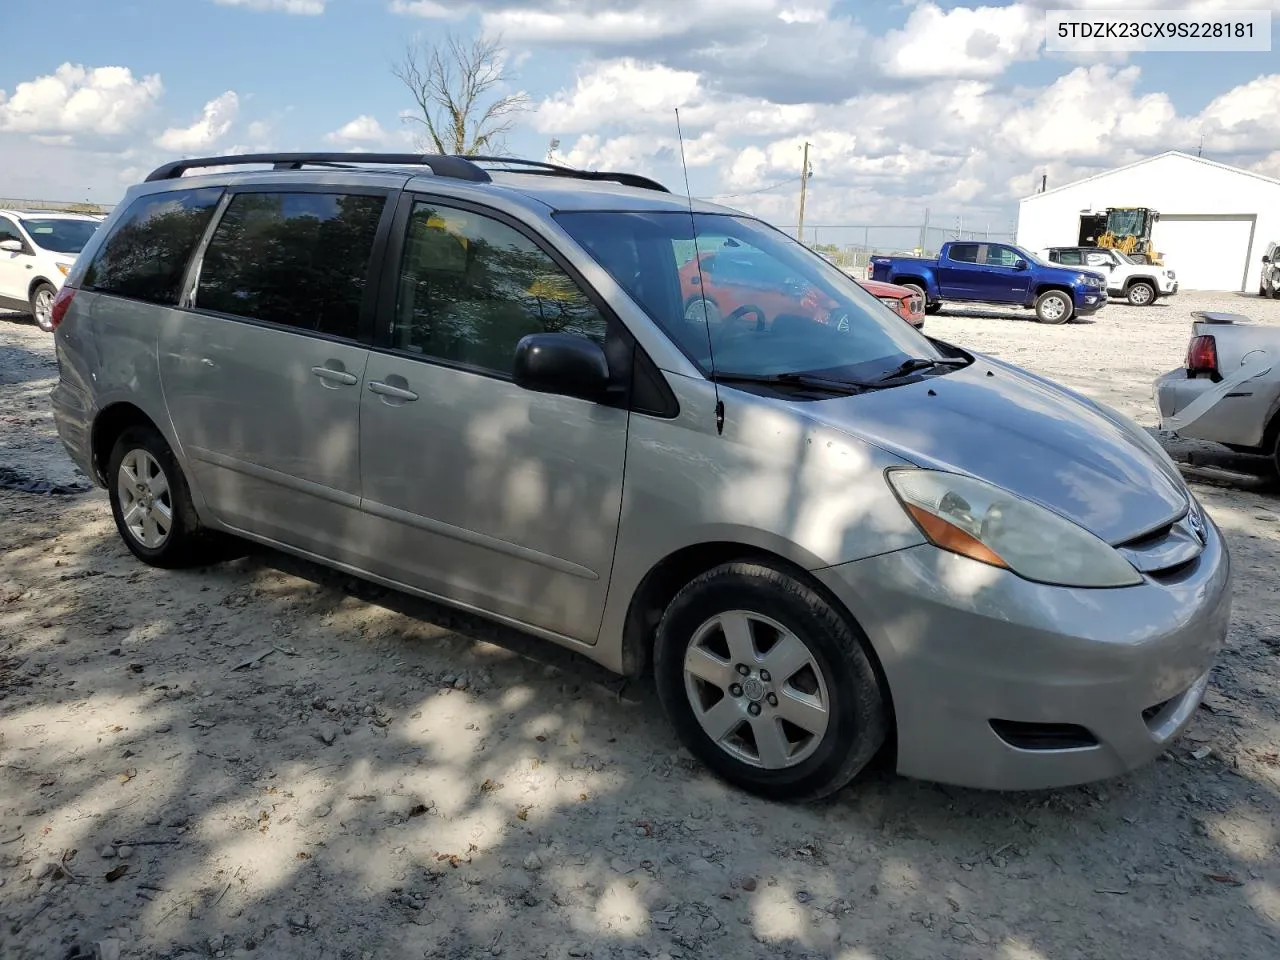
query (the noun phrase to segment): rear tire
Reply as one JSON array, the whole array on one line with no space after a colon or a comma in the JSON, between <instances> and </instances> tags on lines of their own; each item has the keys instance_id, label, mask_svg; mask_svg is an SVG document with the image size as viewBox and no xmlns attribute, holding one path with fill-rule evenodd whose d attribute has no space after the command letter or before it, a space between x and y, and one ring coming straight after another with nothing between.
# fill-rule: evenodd
<instances>
[{"instance_id":1,"label":"rear tire","mask_svg":"<svg viewBox=\"0 0 1280 960\"><path fill-rule=\"evenodd\" d=\"M1070 296L1062 291L1058 290L1049 290L1039 296L1035 303L1035 310L1038 322L1049 324L1064 324L1072 318L1074 311L1074 305Z\"/></svg>"},{"instance_id":2,"label":"rear tire","mask_svg":"<svg viewBox=\"0 0 1280 960\"><path fill-rule=\"evenodd\" d=\"M119 533L127 548L140 560L152 566L173 569L199 565L216 560L220 538L200 524L185 477L165 439L153 426L135 426L124 430L116 442L109 458L106 479L112 513Z\"/></svg>"},{"instance_id":3,"label":"rear tire","mask_svg":"<svg viewBox=\"0 0 1280 960\"><path fill-rule=\"evenodd\" d=\"M1148 281L1135 281L1127 288L1126 295L1129 304L1136 306L1147 306L1154 302L1156 295L1155 288Z\"/></svg>"},{"instance_id":4,"label":"rear tire","mask_svg":"<svg viewBox=\"0 0 1280 960\"><path fill-rule=\"evenodd\" d=\"M889 735L889 708L861 631L815 590L779 569L759 563L735 562L719 566L692 580L671 602L658 626L655 653L655 677L660 700L683 744L715 773L744 790L771 799L812 800L834 793L855 777L875 756Z\"/></svg>"},{"instance_id":5,"label":"rear tire","mask_svg":"<svg viewBox=\"0 0 1280 960\"><path fill-rule=\"evenodd\" d=\"M42 281L31 291L30 300L31 313L40 329L51 334L55 328L52 319L52 308L57 292L51 284Z\"/></svg>"}]
</instances>

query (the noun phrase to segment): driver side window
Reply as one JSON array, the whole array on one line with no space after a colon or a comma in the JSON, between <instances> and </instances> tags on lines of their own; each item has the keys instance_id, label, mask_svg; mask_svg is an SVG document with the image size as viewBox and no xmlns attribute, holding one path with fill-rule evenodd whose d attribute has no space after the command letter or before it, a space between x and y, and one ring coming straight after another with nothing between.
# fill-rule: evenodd
<instances>
[{"instance_id":1,"label":"driver side window","mask_svg":"<svg viewBox=\"0 0 1280 960\"><path fill-rule=\"evenodd\" d=\"M992 244L987 246L986 265L1008 267L1013 267L1020 257L1012 248L1005 246Z\"/></svg>"},{"instance_id":2,"label":"driver side window","mask_svg":"<svg viewBox=\"0 0 1280 960\"><path fill-rule=\"evenodd\" d=\"M579 334L604 345L608 332L606 319L573 280L536 244L508 225L478 213L420 201L414 206L407 228L392 337L393 345L399 349L509 377L518 342L526 333L563 332ZM635 264L618 263L619 276L626 280L635 274Z\"/></svg>"}]
</instances>

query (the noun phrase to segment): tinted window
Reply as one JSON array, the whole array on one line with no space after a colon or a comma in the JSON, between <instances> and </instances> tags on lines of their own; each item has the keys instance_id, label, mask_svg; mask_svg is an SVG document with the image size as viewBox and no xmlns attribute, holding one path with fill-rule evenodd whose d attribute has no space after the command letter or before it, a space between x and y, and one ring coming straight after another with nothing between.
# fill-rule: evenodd
<instances>
[{"instance_id":1,"label":"tinted window","mask_svg":"<svg viewBox=\"0 0 1280 960\"><path fill-rule=\"evenodd\" d=\"M523 234L493 219L480 214L418 202L413 209L407 231L391 340L396 348L509 375L519 340L530 333L563 332L580 334L605 345L607 322L578 286L554 261Z\"/></svg>"},{"instance_id":2,"label":"tinted window","mask_svg":"<svg viewBox=\"0 0 1280 960\"><path fill-rule=\"evenodd\" d=\"M231 200L211 239L201 266L196 303L201 308L356 339L372 248L386 198L379 196L306 193L241 193Z\"/></svg>"},{"instance_id":3,"label":"tinted window","mask_svg":"<svg viewBox=\"0 0 1280 960\"><path fill-rule=\"evenodd\" d=\"M167 192L140 197L133 202L102 245L86 273L83 287L154 303L175 304L178 300L183 274L191 254L206 228L223 191L217 187Z\"/></svg>"},{"instance_id":4,"label":"tinted window","mask_svg":"<svg viewBox=\"0 0 1280 960\"><path fill-rule=\"evenodd\" d=\"M1054 259L1058 262L1065 265L1081 265L1081 253L1077 250L1063 250L1055 254Z\"/></svg>"},{"instance_id":5,"label":"tinted window","mask_svg":"<svg viewBox=\"0 0 1280 960\"><path fill-rule=\"evenodd\" d=\"M955 261L975 263L978 261L978 244L953 244L950 250L950 259Z\"/></svg>"},{"instance_id":6,"label":"tinted window","mask_svg":"<svg viewBox=\"0 0 1280 960\"><path fill-rule=\"evenodd\" d=\"M751 217L678 212L559 212L556 220L627 292L704 373L709 372L713 353L716 372L766 375L797 372L821 373L827 376L875 377L897 367L905 357L938 358L938 349L841 270L816 257L797 241ZM695 231L700 251L715 257L714 282L700 283L690 254ZM748 259L755 265L750 286L727 280L719 266L736 259Z\"/></svg>"},{"instance_id":7,"label":"tinted window","mask_svg":"<svg viewBox=\"0 0 1280 960\"><path fill-rule=\"evenodd\" d=\"M24 219L24 227L36 244L47 251L68 254L77 254L82 250L99 226L97 222L84 220L64 219L29 219Z\"/></svg>"}]
</instances>

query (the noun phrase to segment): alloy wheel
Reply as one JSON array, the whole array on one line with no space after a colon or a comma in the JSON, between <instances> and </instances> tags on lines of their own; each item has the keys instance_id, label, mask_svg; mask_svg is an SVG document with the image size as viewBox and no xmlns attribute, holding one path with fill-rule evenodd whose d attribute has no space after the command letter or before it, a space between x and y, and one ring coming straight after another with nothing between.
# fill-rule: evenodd
<instances>
[{"instance_id":1,"label":"alloy wheel","mask_svg":"<svg viewBox=\"0 0 1280 960\"><path fill-rule=\"evenodd\" d=\"M744 763L768 770L781 770L804 762L821 744L831 719L828 686L819 662L804 641L778 622L756 613L738 610L720 614L703 623L690 641L684 659L685 691L698 724L719 748Z\"/></svg>"},{"instance_id":2,"label":"alloy wheel","mask_svg":"<svg viewBox=\"0 0 1280 960\"><path fill-rule=\"evenodd\" d=\"M139 544L149 549L159 549L168 538L173 524L173 502L168 479L156 458L145 449L135 448L127 453L121 462L117 479L117 489L124 526Z\"/></svg>"}]
</instances>

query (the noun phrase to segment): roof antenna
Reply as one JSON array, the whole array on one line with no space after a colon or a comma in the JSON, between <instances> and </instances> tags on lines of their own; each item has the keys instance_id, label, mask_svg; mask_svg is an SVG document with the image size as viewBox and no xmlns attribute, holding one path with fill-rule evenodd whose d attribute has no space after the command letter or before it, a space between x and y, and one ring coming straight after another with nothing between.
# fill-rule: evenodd
<instances>
[{"instance_id":1,"label":"roof antenna","mask_svg":"<svg viewBox=\"0 0 1280 960\"><path fill-rule=\"evenodd\" d=\"M705 285L701 265L701 258L698 243L696 220L690 186L681 125L678 108L675 108L678 139L691 225L691 234L693 241L693 257L699 280L699 291L705 290ZM724 404L720 397L716 375L711 332L705 297L701 301L705 331L706 329L711 378L716 399L715 406L715 417L718 436L723 433L725 415Z\"/></svg>"}]
</instances>

